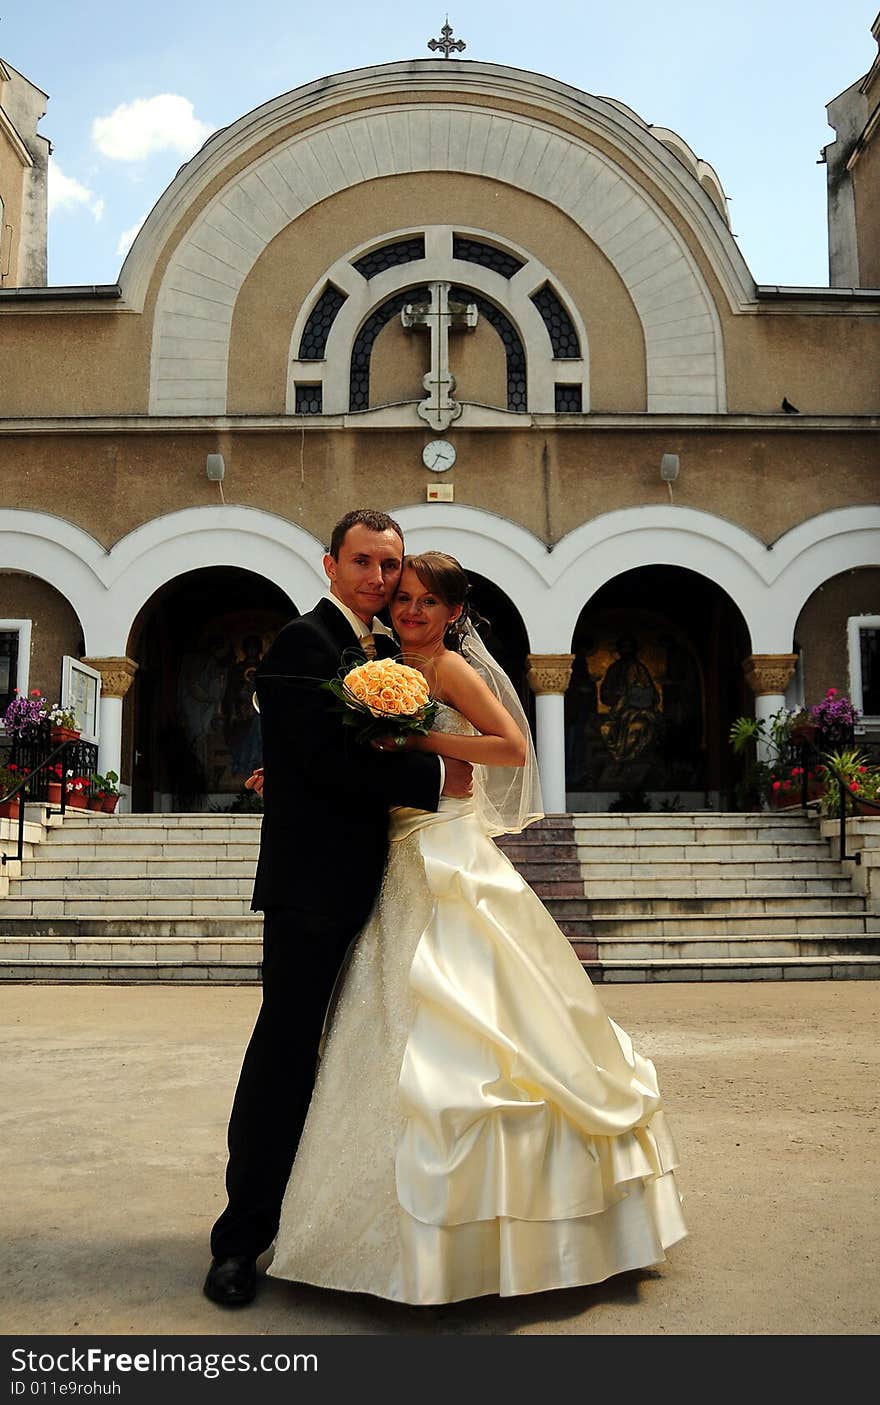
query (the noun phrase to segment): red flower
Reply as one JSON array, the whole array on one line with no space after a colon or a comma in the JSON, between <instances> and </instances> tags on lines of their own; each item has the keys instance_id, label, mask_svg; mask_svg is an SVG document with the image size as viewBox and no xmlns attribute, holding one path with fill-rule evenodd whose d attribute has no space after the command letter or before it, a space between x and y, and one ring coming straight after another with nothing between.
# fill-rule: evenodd
<instances>
[{"instance_id":1,"label":"red flower","mask_svg":"<svg viewBox=\"0 0 880 1405\"><path fill-rule=\"evenodd\" d=\"M772 789L777 792L780 788L782 783L778 780L775 780L772 784Z\"/></svg>"},{"instance_id":2,"label":"red flower","mask_svg":"<svg viewBox=\"0 0 880 1405\"><path fill-rule=\"evenodd\" d=\"M860 773L864 773L867 771L867 767L863 765L859 765L858 769Z\"/></svg>"}]
</instances>

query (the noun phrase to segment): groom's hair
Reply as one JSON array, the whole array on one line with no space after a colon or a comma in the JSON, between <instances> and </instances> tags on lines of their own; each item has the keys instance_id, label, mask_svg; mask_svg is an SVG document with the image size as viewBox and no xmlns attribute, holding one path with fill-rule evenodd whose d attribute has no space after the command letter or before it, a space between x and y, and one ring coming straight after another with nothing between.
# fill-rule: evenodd
<instances>
[{"instance_id":1,"label":"groom's hair","mask_svg":"<svg viewBox=\"0 0 880 1405\"><path fill-rule=\"evenodd\" d=\"M400 537L402 550L404 541L402 528L390 515L380 510L368 509L355 509L345 514L336 524L333 529L327 554L338 560L340 548L349 529L356 525L363 525L371 531L380 532L392 530Z\"/></svg>"}]
</instances>

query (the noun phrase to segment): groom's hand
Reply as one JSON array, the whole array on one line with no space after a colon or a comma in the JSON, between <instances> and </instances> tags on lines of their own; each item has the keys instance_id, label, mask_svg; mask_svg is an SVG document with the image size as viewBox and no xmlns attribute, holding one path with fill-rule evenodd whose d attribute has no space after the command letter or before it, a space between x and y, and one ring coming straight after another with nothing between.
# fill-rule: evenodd
<instances>
[{"instance_id":1,"label":"groom's hand","mask_svg":"<svg viewBox=\"0 0 880 1405\"><path fill-rule=\"evenodd\" d=\"M262 797L264 784L264 774L262 766L261 768L256 768L244 783L244 788L248 790L253 790Z\"/></svg>"},{"instance_id":2,"label":"groom's hand","mask_svg":"<svg viewBox=\"0 0 880 1405\"><path fill-rule=\"evenodd\" d=\"M445 781L441 794L446 797L453 798L467 799L471 797L473 792L473 768L471 764L455 758L444 757L445 773Z\"/></svg>"}]
</instances>

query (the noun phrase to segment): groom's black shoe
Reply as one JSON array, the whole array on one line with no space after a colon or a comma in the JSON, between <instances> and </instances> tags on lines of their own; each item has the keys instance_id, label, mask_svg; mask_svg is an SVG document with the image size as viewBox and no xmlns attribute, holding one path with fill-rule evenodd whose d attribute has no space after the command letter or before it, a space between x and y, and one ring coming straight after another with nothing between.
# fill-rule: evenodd
<instances>
[{"instance_id":1,"label":"groom's black shoe","mask_svg":"<svg viewBox=\"0 0 880 1405\"><path fill-rule=\"evenodd\" d=\"M242 1306L252 1301L256 1293L257 1282L256 1263L254 1258L238 1255L213 1259L205 1281L203 1291L208 1298L217 1303L227 1306Z\"/></svg>"}]
</instances>

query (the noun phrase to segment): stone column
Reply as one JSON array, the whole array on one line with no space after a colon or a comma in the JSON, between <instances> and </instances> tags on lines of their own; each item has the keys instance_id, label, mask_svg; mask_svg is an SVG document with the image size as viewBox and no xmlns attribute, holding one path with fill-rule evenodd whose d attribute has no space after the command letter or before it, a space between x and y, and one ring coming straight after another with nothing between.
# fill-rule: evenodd
<instances>
[{"instance_id":1,"label":"stone column","mask_svg":"<svg viewBox=\"0 0 880 1405\"><path fill-rule=\"evenodd\" d=\"M785 706L785 691L793 675L797 659L796 654L754 654L743 660L742 665L746 677L755 694L755 713L757 719L767 721L776 712ZM758 760L769 760L769 749L767 744L759 739L757 747Z\"/></svg>"},{"instance_id":2,"label":"stone column","mask_svg":"<svg viewBox=\"0 0 880 1405\"><path fill-rule=\"evenodd\" d=\"M569 654L553 655L528 655L528 681L536 697L536 746L545 812L550 813L563 813L566 809L564 712L564 695L570 680L574 655Z\"/></svg>"},{"instance_id":3,"label":"stone column","mask_svg":"<svg viewBox=\"0 0 880 1405\"><path fill-rule=\"evenodd\" d=\"M111 770L121 775L122 713L123 700L128 691L138 667L137 663L127 656L103 658L86 657L81 662L101 672L102 681L100 708L99 749L98 769L103 775Z\"/></svg>"}]
</instances>

